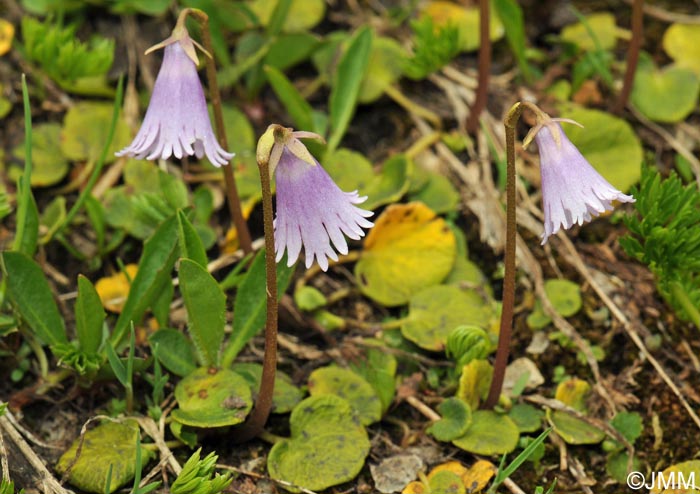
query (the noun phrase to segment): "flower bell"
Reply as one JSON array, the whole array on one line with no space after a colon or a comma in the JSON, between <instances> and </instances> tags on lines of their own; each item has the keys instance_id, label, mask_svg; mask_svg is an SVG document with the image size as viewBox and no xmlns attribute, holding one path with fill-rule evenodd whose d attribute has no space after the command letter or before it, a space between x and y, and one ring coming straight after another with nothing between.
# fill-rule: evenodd
<instances>
[{"instance_id":1,"label":"flower bell","mask_svg":"<svg viewBox=\"0 0 700 494\"><path fill-rule=\"evenodd\" d=\"M200 159L206 155L209 161L216 166L226 165L234 155L224 150L219 144L213 131L201 82L197 73L198 58L195 49L195 45L208 56L210 56L202 47L190 38L184 24L185 19L189 11L185 9L181 14L170 37L147 50L146 54L164 47L164 58L156 80L150 102L141 127L133 141L129 146L116 153L117 157L125 155L147 160L166 159L173 155L177 158L194 155Z\"/></svg>"},{"instance_id":2,"label":"flower bell","mask_svg":"<svg viewBox=\"0 0 700 494\"><path fill-rule=\"evenodd\" d=\"M551 118L540 110L537 115L538 123L530 132L524 141L525 146L530 142L533 136L537 144L540 156L541 182L544 216L544 230L541 244L545 244L550 236L558 232L561 227L568 229L575 224L581 225L604 212L613 210L613 201L626 202L635 202L634 198L617 190L594 169L566 136L559 122L578 123L568 119Z\"/></svg>"},{"instance_id":3,"label":"flower bell","mask_svg":"<svg viewBox=\"0 0 700 494\"><path fill-rule=\"evenodd\" d=\"M270 174L275 176L276 192L275 245L276 261L280 261L286 249L288 258L287 263L290 267L297 259L303 245L305 252L305 264L308 269L315 259L324 272L328 267L328 259L338 260L337 252L344 255L348 253L348 246L344 236L357 240L364 236L363 228L370 228L374 224L367 220L373 213L354 206L365 201L367 197L360 197L357 191L347 193L341 190L299 139L308 138L323 140L321 136L310 132L296 131L276 125L270 125L258 144L258 162L268 162Z\"/></svg>"}]
</instances>

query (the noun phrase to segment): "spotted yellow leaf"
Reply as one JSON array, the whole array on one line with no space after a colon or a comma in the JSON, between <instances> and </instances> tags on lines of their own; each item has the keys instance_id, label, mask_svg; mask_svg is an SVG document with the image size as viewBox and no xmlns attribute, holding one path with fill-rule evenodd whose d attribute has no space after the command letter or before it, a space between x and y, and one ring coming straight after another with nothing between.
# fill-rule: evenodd
<instances>
[{"instance_id":1,"label":"spotted yellow leaf","mask_svg":"<svg viewBox=\"0 0 700 494\"><path fill-rule=\"evenodd\" d=\"M475 464L468 468L464 474L461 477L468 494L477 493L482 491L497 472L497 468L490 462L485 460L478 460Z\"/></svg>"},{"instance_id":2,"label":"spotted yellow leaf","mask_svg":"<svg viewBox=\"0 0 700 494\"><path fill-rule=\"evenodd\" d=\"M451 270L456 256L456 242L454 234L445 221L423 203L413 202L408 204L397 204L389 206L376 221L375 226L368 234L361 257L355 268L355 272L361 292L385 306L397 306L407 303L412 295L423 289L441 283Z\"/></svg>"}]
</instances>

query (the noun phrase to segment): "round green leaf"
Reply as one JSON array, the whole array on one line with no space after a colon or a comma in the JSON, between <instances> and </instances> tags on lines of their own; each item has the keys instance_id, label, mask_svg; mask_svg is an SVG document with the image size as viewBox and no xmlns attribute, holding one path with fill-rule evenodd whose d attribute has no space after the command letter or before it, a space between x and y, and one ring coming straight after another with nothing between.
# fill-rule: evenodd
<instances>
[{"instance_id":1,"label":"round green leaf","mask_svg":"<svg viewBox=\"0 0 700 494\"><path fill-rule=\"evenodd\" d=\"M95 163L99 157L107 140L113 112L113 103L106 103L90 102L84 101L71 106L65 116L60 141L60 149L67 158L74 161L86 161L90 163ZM130 138L129 128L121 116L117 121L113 140L106 156L106 162L110 163L116 159L114 153L128 145Z\"/></svg>"},{"instance_id":2,"label":"round green leaf","mask_svg":"<svg viewBox=\"0 0 700 494\"><path fill-rule=\"evenodd\" d=\"M345 148L341 148L326 156L323 161L324 168L342 190L349 191L358 190L363 196L369 184L375 179L372 168L372 164L360 153Z\"/></svg>"},{"instance_id":3,"label":"round green leaf","mask_svg":"<svg viewBox=\"0 0 700 494\"><path fill-rule=\"evenodd\" d=\"M290 7L282 27L283 32L302 32L313 28L324 18L325 12L325 2L322 0L292 0ZM247 5L250 9L258 18L263 26L267 26L278 3L278 2L267 0L254 0Z\"/></svg>"},{"instance_id":4,"label":"round green leaf","mask_svg":"<svg viewBox=\"0 0 700 494\"><path fill-rule=\"evenodd\" d=\"M303 401L294 408L290 417L291 438L277 442L268 455L268 470L272 478L288 482L295 486L317 491L348 481L354 478L362 468L370 447L366 432L360 424L352 406L343 398L333 395L311 396ZM292 492L300 492L296 487L285 487Z\"/></svg>"},{"instance_id":5,"label":"round green leaf","mask_svg":"<svg viewBox=\"0 0 700 494\"><path fill-rule=\"evenodd\" d=\"M609 423L629 441L633 443L640 437L643 429L642 419L639 413L635 412L627 412L623 411L617 413Z\"/></svg>"},{"instance_id":6,"label":"round green leaf","mask_svg":"<svg viewBox=\"0 0 700 494\"><path fill-rule=\"evenodd\" d=\"M461 289L455 286L445 285L431 287L421 291L412 297L409 303L409 316L407 322L401 327L402 335L426 350L439 351L443 349L450 333L457 327L461 325L473 325L485 328L489 326L493 313L491 304L483 298L478 291L470 289Z\"/></svg>"},{"instance_id":7,"label":"round green leaf","mask_svg":"<svg viewBox=\"0 0 700 494\"><path fill-rule=\"evenodd\" d=\"M651 66L641 65L636 73L631 96L631 100L635 107L651 120L666 123L674 123L682 121L687 117L697 108L698 94L700 90L700 79L691 69L673 65L660 70L656 69Z\"/></svg>"},{"instance_id":8,"label":"round green leaf","mask_svg":"<svg viewBox=\"0 0 700 494\"><path fill-rule=\"evenodd\" d=\"M368 425L379 420L382 412L381 401L371 385L362 377L351 370L333 366L316 369L309 377L308 388L311 396L334 395L344 398L351 404L358 415L362 424Z\"/></svg>"},{"instance_id":9,"label":"round green leaf","mask_svg":"<svg viewBox=\"0 0 700 494\"><path fill-rule=\"evenodd\" d=\"M694 71L696 75L700 76L700 25L683 24L673 23L664 33L662 42L664 50L675 61L678 66L690 69Z\"/></svg>"},{"instance_id":10,"label":"round green leaf","mask_svg":"<svg viewBox=\"0 0 700 494\"><path fill-rule=\"evenodd\" d=\"M521 433L531 433L536 431L542 427L542 420L544 416L544 412L529 404L520 403L514 405L509 412L509 416L516 425Z\"/></svg>"},{"instance_id":11,"label":"round green leaf","mask_svg":"<svg viewBox=\"0 0 700 494\"><path fill-rule=\"evenodd\" d=\"M60 143L61 126L56 123L45 123L32 126L32 157L33 169L31 177L31 187L42 187L54 185L62 180L68 172L68 161L62 153ZM13 154L17 159L24 160L25 156L24 143L14 149Z\"/></svg>"},{"instance_id":12,"label":"round green leaf","mask_svg":"<svg viewBox=\"0 0 700 494\"><path fill-rule=\"evenodd\" d=\"M602 441L605 437L605 432L592 425L563 411L557 411L547 410L547 416L555 431L566 443L574 445L589 444L596 444Z\"/></svg>"},{"instance_id":13,"label":"round green leaf","mask_svg":"<svg viewBox=\"0 0 700 494\"><path fill-rule=\"evenodd\" d=\"M597 13L586 16L586 25L580 22L567 26L562 30L561 35L562 40L575 44L581 49L586 51L607 50L612 50L615 46L618 29L615 23L615 18L613 14L608 12ZM591 37L589 30L593 32L595 40ZM596 46L596 40L599 46Z\"/></svg>"},{"instance_id":14,"label":"round green leaf","mask_svg":"<svg viewBox=\"0 0 700 494\"><path fill-rule=\"evenodd\" d=\"M283 440L275 444L270 451L267 462L270 476L274 479L288 482L295 486L317 491L352 480L361 470L370 447L366 432L355 431L351 431L320 434L309 438L301 438L290 440ZM292 492L300 492L300 489L285 487Z\"/></svg>"},{"instance_id":15,"label":"round green leaf","mask_svg":"<svg viewBox=\"0 0 700 494\"><path fill-rule=\"evenodd\" d=\"M454 445L466 451L482 455L501 455L513 451L517 446L519 438L519 431L517 426L508 416L488 410L477 410L472 415L472 423L464 436L452 441Z\"/></svg>"},{"instance_id":16,"label":"round green leaf","mask_svg":"<svg viewBox=\"0 0 700 494\"><path fill-rule=\"evenodd\" d=\"M598 110L587 109L573 105L565 105L560 108L562 116L573 119L585 127L581 128L573 125L567 125L565 130L568 137L595 169L615 187L624 193L628 192L631 186L639 181L643 156L642 147L640 141L629 124L622 119Z\"/></svg>"},{"instance_id":17,"label":"round green leaf","mask_svg":"<svg viewBox=\"0 0 700 494\"><path fill-rule=\"evenodd\" d=\"M350 403L345 399L333 394L310 396L301 402L295 407L290 416L290 430L292 438L303 436L307 437L313 435L324 432L341 432L345 430L364 430L357 413Z\"/></svg>"},{"instance_id":18,"label":"round green leaf","mask_svg":"<svg viewBox=\"0 0 700 494\"><path fill-rule=\"evenodd\" d=\"M426 184L417 193L409 195L411 199L422 202L439 214L451 212L456 210L459 204L460 198L459 194L451 182L446 176L435 173L431 173Z\"/></svg>"},{"instance_id":19,"label":"round green leaf","mask_svg":"<svg viewBox=\"0 0 700 494\"><path fill-rule=\"evenodd\" d=\"M325 306L327 303L325 296L317 289L313 287L305 285L295 290L294 295L294 300L299 309L306 312L311 312Z\"/></svg>"},{"instance_id":20,"label":"round green leaf","mask_svg":"<svg viewBox=\"0 0 700 494\"><path fill-rule=\"evenodd\" d=\"M451 397L442 402L438 407L438 411L442 418L430 426L426 431L440 441L451 441L464 435L471 424L472 418L471 410L465 401L455 397Z\"/></svg>"},{"instance_id":21,"label":"round green leaf","mask_svg":"<svg viewBox=\"0 0 700 494\"><path fill-rule=\"evenodd\" d=\"M367 186L364 190L360 189L361 193L368 196L367 201L361 205L362 207L369 210L374 210L379 206L398 201L404 195L408 189L410 184L409 180L413 169L413 162L405 156L400 154L393 156L386 160L382 166L381 171Z\"/></svg>"},{"instance_id":22,"label":"round green leaf","mask_svg":"<svg viewBox=\"0 0 700 494\"><path fill-rule=\"evenodd\" d=\"M196 427L209 428L226 426L238 424L244 421L253 404L250 387L247 381L240 375L229 369L199 368L178 383L175 390L175 395L179 408L172 412L172 418L185 425Z\"/></svg>"},{"instance_id":23,"label":"round green leaf","mask_svg":"<svg viewBox=\"0 0 700 494\"><path fill-rule=\"evenodd\" d=\"M360 91L358 97L358 102L365 104L370 103L381 97L387 87L393 84L401 77L406 57L406 52L398 42L391 38L374 36L372 42L370 57L363 81L360 87Z\"/></svg>"},{"instance_id":24,"label":"round green leaf","mask_svg":"<svg viewBox=\"0 0 700 494\"><path fill-rule=\"evenodd\" d=\"M110 492L114 492L134 478L135 473L137 438L139 434L139 428L135 421L130 420L123 423L111 422L105 422L85 433L80 455L75 462L76 453L81 442L80 437L75 440L67 451L61 456L55 470L62 475L72 466L68 479L71 484L83 491L100 494L104 493L105 486L111 464L112 470L111 475ZM146 464L152 455L149 450L141 449L142 465Z\"/></svg>"},{"instance_id":25,"label":"round green leaf","mask_svg":"<svg viewBox=\"0 0 700 494\"><path fill-rule=\"evenodd\" d=\"M360 357L351 363L352 370L365 379L373 388L379 397L382 405L382 412L386 411L392 403L396 389L396 384L395 379L397 367L397 359L391 354L387 353L381 348L371 348L367 348L366 355Z\"/></svg>"},{"instance_id":26,"label":"round green leaf","mask_svg":"<svg viewBox=\"0 0 700 494\"><path fill-rule=\"evenodd\" d=\"M628 477L628 473L627 469L629 456L627 451L619 451L609 455L606 462L606 470L609 475L620 483L624 484ZM638 458L635 455L632 462L632 470L637 472L642 471L642 465Z\"/></svg>"},{"instance_id":27,"label":"round green leaf","mask_svg":"<svg viewBox=\"0 0 700 494\"><path fill-rule=\"evenodd\" d=\"M283 373L278 369L276 372L273 396L272 413L288 413L300 402L303 397L302 391L292 383L291 379L288 375ZM254 393L257 393L259 389L262 375L262 365L255 363L237 363L232 366L232 370L246 379Z\"/></svg>"},{"instance_id":28,"label":"round green leaf","mask_svg":"<svg viewBox=\"0 0 700 494\"><path fill-rule=\"evenodd\" d=\"M582 303L580 288L578 284L565 279L550 279L545 282L545 290L556 312L565 317L569 317L575 315L581 309Z\"/></svg>"}]
</instances>

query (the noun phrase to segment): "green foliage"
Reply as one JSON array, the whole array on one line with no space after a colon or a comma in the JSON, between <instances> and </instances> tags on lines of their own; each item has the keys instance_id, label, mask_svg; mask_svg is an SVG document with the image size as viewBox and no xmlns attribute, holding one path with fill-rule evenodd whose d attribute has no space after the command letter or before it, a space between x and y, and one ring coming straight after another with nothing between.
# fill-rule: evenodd
<instances>
[{"instance_id":1,"label":"green foliage","mask_svg":"<svg viewBox=\"0 0 700 494\"><path fill-rule=\"evenodd\" d=\"M264 327L266 314L265 252L261 249L241 283L234 302L233 333L224 351L222 358L222 366L228 367L250 339L254 336ZM286 266L286 256L281 262L277 263L277 283L279 298L283 295L290 282L294 269Z\"/></svg>"},{"instance_id":2,"label":"green foliage","mask_svg":"<svg viewBox=\"0 0 700 494\"><path fill-rule=\"evenodd\" d=\"M67 343L64 323L52 294L51 289L39 265L21 252L2 252L2 261L9 297L18 313L25 322L33 337L37 339L44 344L52 345Z\"/></svg>"},{"instance_id":3,"label":"green foliage","mask_svg":"<svg viewBox=\"0 0 700 494\"><path fill-rule=\"evenodd\" d=\"M472 413L468 404L459 398L455 397L451 397L442 402L438 407L438 411L442 417L425 430L438 440L447 442L458 438L464 435L470 427L472 418Z\"/></svg>"},{"instance_id":4,"label":"green foliage","mask_svg":"<svg viewBox=\"0 0 700 494\"><path fill-rule=\"evenodd\" d=\"M202 366L219 366L221 346L224 336L226 297L216 281L207 271L205 267L189 259L181 259L179 271L180 286L188 316L189 331Z\"/></svg>"},{"instance_id":5,"label":"green foliage","mask_svg":"<svg viewBox=\"0 0 700 494\"><path fill-rule=\"evenodd\" d=\"M149 341L152 347L158 346L159 350L156 358L170 371L179 376L183 377L194 371L197 366L194 347L191 341L181 332L174 329L164 328L158 330L150 336Z\"/></svg>"},{"instance_id":6,"label":"green foliage","mask_svg":"<svg viewBox=\"0 0 700 494\"><path fill-rule=\"evenodd\" d=\"M498 487L524 463L529 458L535 453L537 449L544 441L552 430L553 429L549 428L545 430L526 447L507 467L504 467L505 463L505 455L503 456L496 476L491 486L488 491L488 494L492 494L496 492Z\"/></svg>"},{"instance_id":7,"label":"green foliage","mask_svg":"<svg viewBox=\"0 0 700 494\"><path fill-rule=\"evenodd\" d=\"M213 452L208 454L205 458L200 460L201 448L196 451L192 455L184 465L182 470L170 487L171 494L217 494L223 491L233 480L228 472L223 475L217 473L212 477L218 457Z\"/></svg>"},{"instance_id":8,"label":"green foliage","mask_svg":"<svg viewBox=\"0 0 700 494\"><path fill-rule=\"evenodd\" d=\"M336 74L330 96L329 105L331 132L328 141L328 149L331 153L336 149L347 129L356 107L362 81L369 61L373 32L369 27L362 27L352 38L347 49L339 61Z\"/></svg>"},{"instance_id":9,"label":"green foliage","mask_svg":"<svg viewBox=\"0 0 700 494\"><path fill-rule=\"evenodd\" d=\"M239 424L244 421L253 405L251 390L246 379L232 370L228 369L218 369L211 367L201 367L191 373L179 382L175 389L175 397L179 407L171 412L174 420L188 426L203 428L214 428Z\"/></svg>"},{"instance_id":10,"label":"green foliage","mask_svg":"<svg viewBox=\"0 0 700 494\"><path fill-rule=\"evenodd\" d=\"M337 395L321 395L307 398L296 406L290 416L290 438L276 442L269 453L267 465L270 476L274 479L293 483L293 486L284 487L292 492L300 492L300 487L317 491L351 480L360 472L370 448L367 433L349 402Z\"/></svg>"},{"instance_id":11,"label":"green foliage","mask_svg":"<svg viewBox=\"0 0 700 494\"><path fill-rule=\"evenodd\" d=\"M19 491L15 491L15 485L13 481L4 479L0 479L0 494L15 494L15 492L18 494L24 494L24 489L20 489Z\"/></svg>"},{"instance_id":12,"label":"green foliage","mask_svg":"<svg viewBox=\"0 0 700 494\"><path fill-rule=\"evenodd\" d=\"M413 32L414 56L406 61L404 72L410 79L420 80L437 71L450 62L460 51L461 47L459 43L459 30L454 24L448 24L436 30L431 17L425 16L418 20L410 22Z\"/></svg>"},{"instance_id":13,"label":"green foliage","mask_svg":"<svg viewBox=\"0 0 700 494\"><path fill-rule=\"evenodd\" d=\"M16 220L17 224L15 237L13 245L13 250L21 252L29 256L33 256L37 246L39 222L37 206L30 185L33 168L32 153L32 129L31 112L26 77L22 75L22 87L25 133L25 162L23 176L18 180L17 209Z\"/></svg>"},{"instance_id":14,"label":"green foliage","mask_svg":"<svg viewBox=\"0 0 700 494\"><path fill-rule=\"evenodd\" d=\"M40 64L49 76L61 85L67 85L73 83L79 78L104 75L111 67L114 57L114 41L105 38L95 37L88 43L83 43L77 39L75 33L77 26L62 27L58 25L53 25L48 22L42 23L26 15L22 20L22 29L27 57L31 60Z\"/></svg>"},{"instance_id":15,"label":"green foliage","mask_svg":"<svg viewBox=\"0 0 700 494\"><path fill-rule=\"evenodd\" d=\"M145 242L137 273L131 285L127 299L110 338L112 345L117 347L122 343L127 330L132 321L139 322L147 309L162 291L166 283L170 283L170 275L176 259L178 240L176 215L173 215L161 224L157 231Z\"/></svg>"},{"instance_id":16,"label":"green foliage","mask_svg":"<svg viewBox=\"0 0 700 494\"><path fill-rule=\"evenodd\" d=\"M105 485L108 478L110 488L107 492L113 492L134 478L148 460L152 457L152 453L146 450L145 461L140 461L141 449L138 441L140 430L135 420L128 420L123 422L107 421L86 432L83 437L78 437L61 457L56 465L56 469L59 474L65 474L70 469L68 476L68 481L83 491L99 494L105 493Z\"/></svg>"},{"instance_id":17,"label":"green foliage","mask_svg":"<svg viewBox=\"0 0 700 494\"><path fill-rule=\"evenodd\" d=\"M455 367L459 374L463 367L473 360L478 359L486 359L493 349L489 336L481 327L470 325L461 325L454 329L447 338L445 349L447 357L456 361Z\"/></svg>"},{"instance_id":18,"label":"green foliage","mask_svg":"<svg viewBox=\"0 0 700 494\"><path fill-rule=\"evenodd\" d=\"M700 194L694 184L684 185L673 171L667 179L662 179L658 171L645 166L640 184L634 191L636 214L626 216L624 221L631 233L620 239L620 243L629 255L647 264L656 277L658 290L681 319L691 320L700 328L700 316L697 309L700 305Z\"/></svg>"},{"instance_id":19,"label":"green foliage","mask_svg":"<svg viewBox=\"0 0 700 494\"><path fill-rule=\"evenodd\" d=\"M516 0L494 0L492 4L504 27L507 40L516 59L521 72L526 82L531 83L533 78L534 70L529 64L526 57L526 42L524 18L522 9Z\"/></svg>"}]
</instances>

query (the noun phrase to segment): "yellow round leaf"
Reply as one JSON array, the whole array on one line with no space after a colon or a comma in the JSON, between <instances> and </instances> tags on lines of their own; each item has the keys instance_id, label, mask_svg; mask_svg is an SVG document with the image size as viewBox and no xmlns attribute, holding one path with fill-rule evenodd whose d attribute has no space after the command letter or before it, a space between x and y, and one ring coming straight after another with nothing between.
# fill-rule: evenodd
<instances>
[{"instance_id":1,"label":"yellow round leaf","mask_svg":"<svg viewBox=\"0 0 700 494\"><path fill-rule=\"evenodd\" d=\"M428 494L429 490L422 482L418 481L411 482L403 489L402 494Z\"/></svg>"},{"instance_id":2,"label":"yellow round leaf","mask_svg":"<svg viewBox=\"0 0 700 494\"><path fill-rule=\"evenodd\" d=\"M474 493L482 491L497 471L496 467L490 462L486 460L479 460L466 471L461 477L466 489L470 493Z\"/></svg>"},{"instance_id":3,"label":"yellow round leaf","mask_svg":"<svg viewBox=\"0 0 700 494\"><path fill-rule=\"evenodd\" d=\"M673 24L664 32L662 43L663 47L666 52L676 63L679 66L693 70L700 77L700 25Z\"/></svg>"},{"instance_id":4,"label":"yellow round leaf","mask_svg":"<svg viewBox=\"0 0 700 494\"><path fill-rule=\"evenodd\" d=\"M451 461L435 466L428 475L429 480L435 476L438 472L443 471L449 471L461 477L467 473L468 469L462 465L459 461Z\"/></svg>"},{"instance_id":5,"label":"yellow round leaf","mask_svg":"<svg viewBox=\"0 0 700 494\"><path fill-rule=\"evenodd\" d=\"M414 202L407 204L397 204L389 206L376 221L375 226L369 233L366 239L360 261L356 264L355 272L361 292L385 306L397 306L407 303L412 295L425 288L440 283L451 271L456 255L456 242L454 234L443 219L422 203Z\"/></svg>"},{"instance_id":6,"label":"yellow round leaf","mask_svg":"<svg viewBox=\"0 0 700 494\"><path fill-rule=\"evenodd\" d=\"M126 273L120 272L112 276L99 279L95 285L95 288L101 300L104 308L112 312L120 313L128 295L130 287L130 280L133 280L137 271L137 264L130 264L125 267Z\"/></svg>"},{"instance_id":7,"label":"yellow round leaf","mask_svg":"<svg viewBox=\"0 0 700 494\"><path fill-rule=\"evenodd\" d=\"M462 51L473 51L479 48L480 42L479 31L480 13L478 7L472 7L466 8L456 3L442 0L430 1L422 11L422 15L428 16L432 19L435 29L439 29L447 25L453 25L457 27L459 31L459 45ZM496 14L493 10L490 13L489 23L490 25L490 38L492 42L501 39L505 33L505 28Z\"/></svg>"},{"instance_id":8,"label":"yellow round leaf","mask_svg":"<svg viewBox=\"0 0 700 494\"><path fill-rule=\"evenodd\" d=\"M6 54L11 48L12 43L14 36L15 29L13 24L4 19L0 19L0 56Z\"/></svg>"}]
</instances>

